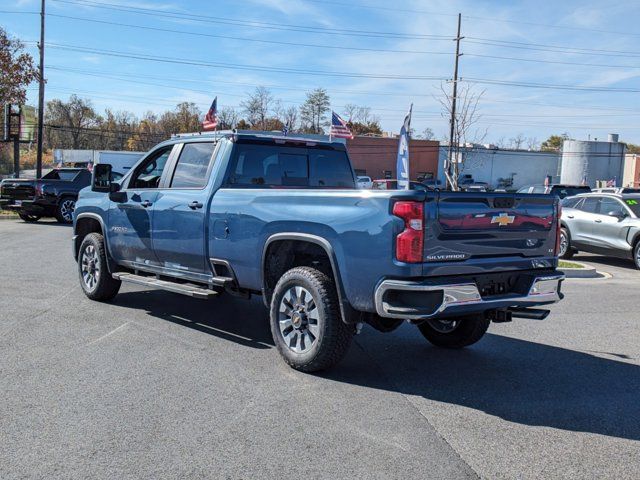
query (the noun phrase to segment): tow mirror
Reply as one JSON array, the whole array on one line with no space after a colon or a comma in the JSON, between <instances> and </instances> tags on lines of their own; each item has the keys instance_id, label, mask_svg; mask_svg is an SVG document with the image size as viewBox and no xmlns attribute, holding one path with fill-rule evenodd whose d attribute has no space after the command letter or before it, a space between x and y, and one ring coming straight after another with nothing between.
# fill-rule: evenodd
<instances>
[{"instance_id":1,"label":"tow mirror","mask_svg":"<svg viewBox=\"0 0 640 480\"><path fill-rule=\"evenodd\" d=\"M98 192L111 193L112 191L112 186L120 186L116 183L112 183L112 166L109 164L103 164L99 163L99 164L94 165L92 176L92 191Z\"/></svg>"}]
</instances>

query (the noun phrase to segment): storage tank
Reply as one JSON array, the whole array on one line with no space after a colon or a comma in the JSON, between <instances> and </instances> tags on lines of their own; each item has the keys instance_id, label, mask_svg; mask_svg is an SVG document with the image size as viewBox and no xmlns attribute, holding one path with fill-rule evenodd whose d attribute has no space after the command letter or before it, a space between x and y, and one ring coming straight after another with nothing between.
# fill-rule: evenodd
<instances>
[{"instance_id":1,"label":"storage tank","mask_svg":"<svg viewBox=\"0 0 640 480\"><path fill-rule=\"evenodd\" d=\"M562 149L561 172L560 182L564 184L579 185L584 183L594 189L597 180L611 180L615 178L619 187L622 182L624 168L625 144L617 142L617 134L610 134L608 139L616 141L594 141L564 140Z\"/></svg>"}]
</instances>

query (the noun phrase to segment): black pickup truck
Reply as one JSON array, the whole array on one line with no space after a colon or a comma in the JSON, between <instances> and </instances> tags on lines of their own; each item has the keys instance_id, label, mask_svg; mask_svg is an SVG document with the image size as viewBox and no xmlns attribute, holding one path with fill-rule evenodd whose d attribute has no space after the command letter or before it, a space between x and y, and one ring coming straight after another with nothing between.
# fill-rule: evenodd
<instances>
[{"instance_id":1,"label":"black pickup truck","mask_svg":"<svg viewBox=\"0 0 640 480\"><path fill-rule=\"evenodd\" d=\"M43 217L55 217L60 223L72 223L75 204L80 190L91 184L91 172L84 168L62 168L52 170L40 179L4 179L0 184L0 208L17 212L22 220L33 223Z\"/></svg>"}]
</instances>

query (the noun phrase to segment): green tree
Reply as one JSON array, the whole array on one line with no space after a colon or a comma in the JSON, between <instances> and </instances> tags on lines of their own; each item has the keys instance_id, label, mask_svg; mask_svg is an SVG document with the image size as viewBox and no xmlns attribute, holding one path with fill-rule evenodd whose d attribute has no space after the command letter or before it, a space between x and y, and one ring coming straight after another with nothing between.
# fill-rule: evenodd
<instances>
[{"instance_id":1,"label":"green tree","mask_svg":"<svg viewBox=\"0 0 640 480\"><path fill-rule=\"evenodd\" d=\"M323 127L328 125L325 115L329 112L330 106L330 98L326 90L322 88L319 88L307 93L307 97L304 103L300 108L301 118L304 130L309 133L315 133L320 134L324 133Z\"/></svg>"},{"instance_id":2,"label":"green tree","mask_svg":"<svg viewBox=\"0 0 640 480\"><path fill-rule=\"evenodd\" d=\"M568 133L565 132L561 135L552 135L546 140L541 144L541 150L546 151L560 151L562 147L564 140L568 140L570 138Z\"/></svg>"},{"instance_id":3,"label":"green tree","mask_svg":"<svg viewBox=\"0 0 640 480\"><path fill-rule=\"evenodd\" d=\"M4 29L0 28L0 104L9 103L24 104L26 99L26 89L29 84L38 78L38 72L34 65L32 56L27 53L23 52L24 46L19 40L11 38Z\"/></svg>"}]
</instances>

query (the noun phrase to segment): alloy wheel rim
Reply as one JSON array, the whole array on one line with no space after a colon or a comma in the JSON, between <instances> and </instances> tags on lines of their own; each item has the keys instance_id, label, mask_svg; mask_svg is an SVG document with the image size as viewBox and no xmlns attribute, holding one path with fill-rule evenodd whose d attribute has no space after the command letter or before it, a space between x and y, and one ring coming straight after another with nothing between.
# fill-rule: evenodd
<instances>
[{"instance_id":1,"label":"alloy wheel rim","mask_svg":"<svg viewBox=\"0 0 640 480\"><path fill-rule=\"evenodd\" d=\"M81 272L84 284L89 291L93 291L95 289L100 278L100 260L97 251L93 245L88 245L82 253L81 264Z\"/></svg>"},{"instance_id":2,"label":"alloy wheel rim","mask_svg":"<svg viewBox=\"0 0 640 480\"><path fill-rule=\"evenodd\" d=\"M427 320L428 324L435 330L440 333L450 333L457 329L460 324L460 320Z\"/></svg>"},{"instance_id":3,"label":"alloy wheel rim","mask_svg":"<svg viewBox=\"0 0 640 480\"><path fill-rule=\"evenodd\" d=\"M320 333L319 320L319 311L315 301L309 291L303 287L299 286L293 286L287 290L280 301L278 318L280 334L285 343L290 350L298 354L305 353L310 350L317 341Z\"/></svg>"},{"instance_id":4,"label":"alloy wheel rim","mask_svg":"<svg viewBox=\"0 0 640 480\"><path fill-rule=\"evenodd\" d=\"M61 208L61 214L63 218L67 221L71 221L73 218L73 213L75 209L75 202L72 200L67 200L62 203Z\"/></svg>"}]
</instances>

